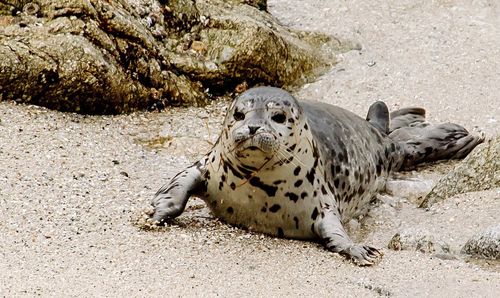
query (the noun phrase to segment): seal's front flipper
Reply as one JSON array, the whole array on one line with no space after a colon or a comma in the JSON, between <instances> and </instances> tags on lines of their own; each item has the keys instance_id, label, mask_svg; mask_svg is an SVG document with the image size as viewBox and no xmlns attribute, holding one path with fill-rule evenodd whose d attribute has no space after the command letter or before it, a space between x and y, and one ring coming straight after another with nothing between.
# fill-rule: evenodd
<instances>
[{"instance_id":1,"label":"seal's front flipper","mask_svg":"<svg viewBox=\"0 0 500 298\"><path fill-rule=\"evenodd\" d=\"M366 120L381 132L385 135L389 133L389 112L387 107L385 103L381 101L378 101L373 104L370 107L367 114Z\"/></svg>"},{"instance_id":2,"label":"seal's front flipper","mask_svg":"<svg viewBox=\"0 0 500 298\"><path fill-rule=\"evenodd\" d=\"M393 131L389 134L389 138L401 144L405 155L402 169L410 169L421 163L445 159L456 159L463 158L473 150L476 146L484 141L484 135L474 135L469 133L466 129L459 125L451 123L443 123L445 124L408 127L402 127Z\"/></svg>"},{"instance_id":3,"label":"seal's front flipper","mask_svg":"<svg viewBox=\"0 0 500 298\"><path fill-rule=\"evenodd\" d=\"M165 185L158 190L150 204L154 207L154 212L152 219L160 224L164 224L167 220L179 216L184 210L188 200L191 195L202 195L206 189L206 181L202 174L204 171L204 163L199 161L176 175Z\"/></svg>"},{"instance_id":4,"label":"seal's front flipper","mask_svg":"<svg viewBox=\"0 0 500 298\"><path fill-rule=\"evenodd\" d=\"M382 255L378 250L372 247L361 245L355 245L345 231L340 221L338 212L336 212L330 209L324 209L325 217L318 223L316 231L327 249L331 251L339 254L349 259L353 260L354 263L360 266L369 266L374 264L379 261Z\"/></svg>"}]
</instances>

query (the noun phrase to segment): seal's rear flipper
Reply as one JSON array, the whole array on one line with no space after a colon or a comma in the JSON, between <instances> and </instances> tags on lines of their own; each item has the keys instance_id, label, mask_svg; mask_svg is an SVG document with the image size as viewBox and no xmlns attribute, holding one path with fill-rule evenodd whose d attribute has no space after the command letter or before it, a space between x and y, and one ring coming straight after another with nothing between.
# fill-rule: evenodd
<instances>
[{"instance_id":1,"label":"seal's rear flipper","mask_svg":"<svg viewBox=\"0 0 500 298\"><path fill-rule=\"evenodd\" d=\"M410 169L421 163L434 161L444 159L456 159L463 158L479 144L484 141L484 135L474 135L469 133L466 129L459 125L451 123L447 123L436 125L431 125L423 122L413 127L411 126L401 127L393 131L389 134L389 138L400 143L404 151L405 156L403 165L401 169Z\"/></svg>"},{"instance_id":2,"label":"seal's rear flipper","mask_svg":"<svg viewBox=\"0 0 500 298\"><path fill-rule=\"evenodd\" d=\"M425 122L425 113L426 115L425 109L416 107L412 107L410 108L406 108L400 109L390 113L390 124L389 131L392 132L400 128L405 127L426 126L429 124Z\"/></svg>"},{"instance_id":3,"label":"seal's rear flipper","mask_svg":"<svg viewBox=\"0 0 500 298\"><path fill-rule=\"evenodd\" d=\"M389 133L389 112L387 107L385 103L381 101L378 101L371 105L367 114L366 120L381 132L385 135Z\"/></svg>"}]
</instances>

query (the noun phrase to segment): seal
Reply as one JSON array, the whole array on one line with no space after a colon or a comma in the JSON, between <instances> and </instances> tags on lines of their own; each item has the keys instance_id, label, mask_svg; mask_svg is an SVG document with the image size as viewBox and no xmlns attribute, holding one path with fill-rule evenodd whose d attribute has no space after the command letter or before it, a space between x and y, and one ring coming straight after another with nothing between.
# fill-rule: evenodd
<instances>
[{"instance_id":1,"label":"seal","mask_svg":"<svg viewBox=\"0 0 500 298\"><path fill-rule=\"evenodd\" d=\"M391 172L409 168L423 162L446 158L462 158L484 139L469 134L463 127L453 124L431 125L425 122L425 110L417 108L402 109L390 114L384 102L376 102L370 107L366 120L342 108L320 102L300 101L284 90L271 87L256 87L243 92L230 106L224 121L222 132L212 150L200 160L175 176L157 192L152 202L155 210L152 219L162 224L182 213L189 198L195 196L202 198L216 217L220 218L228 223L275 236L299 239L317 239L323 242L327 249L345 256L360 265L371 265L380 258L381 252L371 246L355 244L346 233L343 223L366 212L375 195L384 189L388 177Z\"/></svg>"}]
</instances>

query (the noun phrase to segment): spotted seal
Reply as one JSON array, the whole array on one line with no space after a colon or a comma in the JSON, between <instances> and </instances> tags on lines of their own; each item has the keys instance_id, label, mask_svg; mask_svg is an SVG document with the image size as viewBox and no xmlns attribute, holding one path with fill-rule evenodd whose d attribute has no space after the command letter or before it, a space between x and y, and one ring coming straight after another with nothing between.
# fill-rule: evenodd
<instances>
[{"instance_id":1,"label":"spotted seal","mask_svg":"<svg viewBox=\"0 0 500 298\"><path fill-rule=\"evenodd\" d=\"M343 227L344 222L365 212L376 193L384 189L387 178L390 172L407 168L422 162L444 158L461 158L472 150L483 139L471 135L462 127L454 124L428 125L425 121L425 110L416 108L403 109L390 114L384 102L377 102L371 106L366 120L342 108L318 102L300 101L284 90L270 87L256 87L243 93L229 106L220 137L210 152L199 161L178 174L157 192L152 202L155 210L152 219L161 223L182 213L190 196L197 196L205 201L215 216L229 223L271 235L299 239L320 239L328 250L344 255L360 265L372 265L380 256L380 252L373 247L354 244Z\"/></svg>"}]
</instances>

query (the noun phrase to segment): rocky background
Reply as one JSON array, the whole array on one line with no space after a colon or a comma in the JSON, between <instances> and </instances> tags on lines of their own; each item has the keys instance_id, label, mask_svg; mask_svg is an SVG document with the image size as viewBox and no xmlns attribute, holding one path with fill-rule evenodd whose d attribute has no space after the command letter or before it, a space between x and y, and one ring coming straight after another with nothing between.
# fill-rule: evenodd
<instances>
[{"instance_id":1,"label":"rocky background","mask_svg":"<svg viewBox=\"0 0 500 298\"><path fill-rule=\"evenodd\" d=\"M335 51L348 50L355 46L324 34L303 32L286 28L266 11L266 1L206 0L127 0L106 1L102 0L1 0L0 8L0 99L35 104L58 110L92 114L114 114L149 108L161 108L174 105L206 105L214 95L222 95L257 84L263 84L291 88L299 86L325 71L335 63Z\"/></svg>"}]
</instances>

